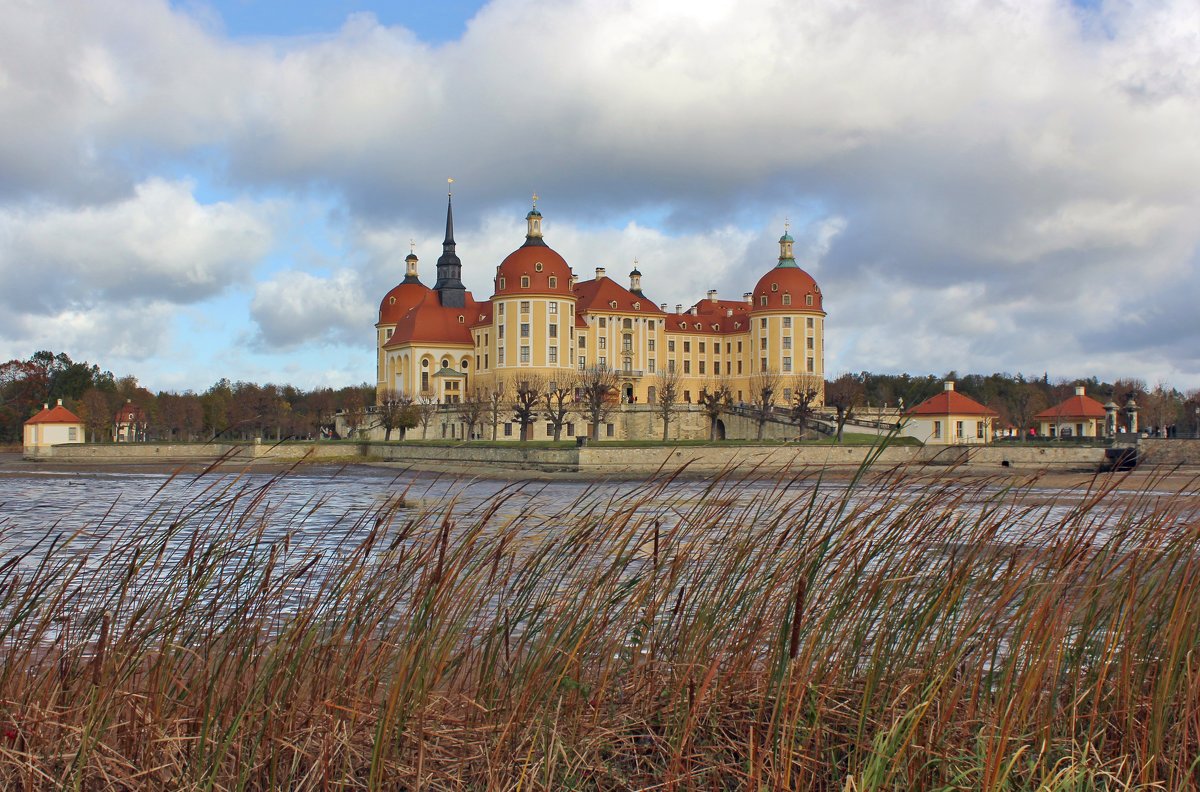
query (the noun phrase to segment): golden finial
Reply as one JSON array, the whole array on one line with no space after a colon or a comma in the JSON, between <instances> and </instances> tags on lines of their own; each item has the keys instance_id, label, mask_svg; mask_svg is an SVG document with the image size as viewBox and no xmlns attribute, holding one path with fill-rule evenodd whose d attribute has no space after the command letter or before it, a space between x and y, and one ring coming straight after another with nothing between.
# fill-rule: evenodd
<instances>
[{"instance_id":1,"label":"golden finial","mask_svg":"<svg viewBox=\"0 0 1200 792\"><path fill-rule=\"evenodd\" d=\"M535 192L532 196L533 208L536 209L537 205L538 197L539 197L537 193Z\"/></svg>"},{"instance_id":2,"label":"golden finial","mask_svg":"<svg viewBox=\"0 0 1200 792\"><path fill-rule=\"evenodd\" d=\"M790 220L785 215L785 233L787 233L790 229Z\"/></svg>"},{"instance_id":3,"label":"golden finial","mask_svg":"<svg viewBox=\"0 0 1200 792\"><path fill-rule=\"evenodd\" d=\"M447 178L448 190L448 196L452 195L452 190L451 186L454 182L454 178Z\"/></svg>"}]
</instances>

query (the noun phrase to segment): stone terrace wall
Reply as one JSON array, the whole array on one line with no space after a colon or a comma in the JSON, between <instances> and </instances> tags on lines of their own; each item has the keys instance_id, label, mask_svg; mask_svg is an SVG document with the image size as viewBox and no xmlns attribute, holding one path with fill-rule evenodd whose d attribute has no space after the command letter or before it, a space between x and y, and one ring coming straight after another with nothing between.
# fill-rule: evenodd
<instances>
[{"instance_id":1,"label":"stone terrace wall","mask_svg":"<svg viewBox=\"0 0 1200 792\"><path fill-rule=\"evenodd\" d=\"M624 472L639 473L678 469L686 465L688 471L713 472L738 467L745 469L755 467L771 471L827 466L854 467L862 464L871 448L865 446L796 446L748 446L656 448L605 448L601 446L589 446L579 450L579 467L581 471L607 474ZM876 463L884 465L904 464L913 460L915 447L893 447L882 451Z\"/></svg>"},{"instance_id":2,"label":"stone terrace wall","mask_svg":"<svg viewBox=\"0 0 1200 792\"><path fill-rule=\"evenodd\" d=\"M1147 464L1167 466L1184 465L1200 465L1200 439L1183 439L1141 438L1138 442L1139 464Z\"/></svg>"}]
</instances>

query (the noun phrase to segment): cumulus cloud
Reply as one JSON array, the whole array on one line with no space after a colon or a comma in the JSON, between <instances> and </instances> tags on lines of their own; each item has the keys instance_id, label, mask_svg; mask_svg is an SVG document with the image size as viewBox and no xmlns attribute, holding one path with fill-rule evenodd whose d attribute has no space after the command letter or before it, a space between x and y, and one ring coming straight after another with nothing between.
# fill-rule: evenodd
<instances>
[{"instance_id":1,"label":"cumulus cloud","mask_svg":"<svg viewBox=\"0 0 1200 792\"><path fill-rule=\"evenodd\" d=\"M830 352L840 370L1056 370L1063 374L1178 376L1194 386L1195 311L1181 294L1196 287L1200 162L1200 9L1188 0L1077 5L1066 0L951 4L809 3L800 11L770 0L727 0L687 5L668 0L493 0L471 20L461 40L436 47L360 13L326 36L249 42L229 40L215 28L158 0L130 0L117 6L80 1L9 7L0 30L0 114L17 121L0 128L0 210L8 219L48 199L72 217L148 202L146 189L161 168L197 167L236 190L331 192L347 209L345 246L329 275L278 275L256 287L252 310L260 343L272 348L314 341L369 344L374 302L397 279L408 236L416 236L428 284L440 239L439 187L453 174L462 192L459 241L472 290L490 291L490 269L521 240L518 194L543 192L549 238L585 278L596 265L623 276L636 255L655 300L689 303L710 287L740 295L772 261L783 214L798 215L797 240L826 295ZM147 289L171 301L212 288L239 269L196 263L192 278L150 274ZM0 234L0 250L38 254L23 220ZM88 265L130 290L118 267ZM78 244L66 258L90 261L99 255ZM79 219L70 234L89 236Z\"/></svg>"},{"instance_id":2,"label":"cumulus cloud","mask_svg":"<svg viewBox=\"0 0 1200 792\"><path fill-rule=\"evenodd\" d=\"M266 253L273 239L266 208L222 203L201 206L192 196L189 184L153 179L139 185L130 199L84 208L42 207L0 210L0 276L6 286L0 299L11 310L47 316L66 307L84 310L104 305L158 300L181 304L195 302L212 296L248 276L248 267Z\"/></svg>"},{"instance_id":3,"label":"cumulus cloud","mask_svg":"<svg viewBox=\"0 0 1200 792\"><path fill-rule=\"evenodd\" d=\"M331 277L323 277L304 272L292 271L278 273L255 287L250 313L258 329L257 344L269 348L290 349L302 344L327 343L354 343L370 337L377 317L373 316L378 297L374 306L356 274L343 269Z\"/></svg>"}]
</instances>

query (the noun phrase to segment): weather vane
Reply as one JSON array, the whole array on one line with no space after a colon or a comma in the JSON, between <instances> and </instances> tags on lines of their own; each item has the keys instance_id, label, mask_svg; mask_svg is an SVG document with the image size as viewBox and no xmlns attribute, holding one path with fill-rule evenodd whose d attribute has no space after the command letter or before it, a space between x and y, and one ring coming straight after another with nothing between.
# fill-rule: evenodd
<instances>
[{"instance_id":1,"label":"weather vane","mask_svg":"<svg viewBox=\"0 0 1200 792\"><path fill-rule=\"evenodd\" d=\"M535 191L532 196L533 206L535 210L537 206L538 196L538 195Z\"/></svg>"},{"instance_id":2,"label":"weather vane","mask_svg":"<svg viewBox=\"0 0 1200 792\"><path fill-rule=\"evenodd\" d=\"M787 233L790 229L790 221L788 217L785 217L785 233Z\"/></svg>"},{"instance_id":3,"label":"weather vane","mask_svg":"<svg viewBox=\"0 0 1200 792\"><path fill-rule=\"evenodd\" d=\"M415 255L415 240L414 238L410 238L410 253L414 253Z\"/></svg>"}]
</instances>

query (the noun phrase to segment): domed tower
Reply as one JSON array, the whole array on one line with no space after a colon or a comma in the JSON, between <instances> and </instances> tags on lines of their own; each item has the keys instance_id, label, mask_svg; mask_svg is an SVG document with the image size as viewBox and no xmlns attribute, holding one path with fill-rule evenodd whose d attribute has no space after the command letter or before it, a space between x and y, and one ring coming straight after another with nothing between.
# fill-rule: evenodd
<instances>
[{"instance_id":1,"label":"domed tower","mask_svg":"<svg viewBox=\"0 0 1200 792\"><path fill-rule=\"evenodd\" d=\"M750 372L773 371L782 377L785 388L791 388L797 379L806 379L821 390L823 403L824 361L823 325L825 316L820 288L811 275L797 265L794 255L794 240L785 226L785 234L779 238L780 252L777 264L760 278L750 296L749 358L747 367Z\"/></svg>"},{"instance_id":2,"label":"domed tower","mask_svg":"<svg viewBox=\"0 0 1200 792\"><path fill-rule=\"evenodd\" d=\"M561 255L546 244L542 234L542 216L537 208L535 195L533 207L526 215L527 232L524 244L507 256L497 268L494 282L495 290L491 299L495 331L489 352L495 377L511 382L522 377L539 377L548 382L564 383L572 373L575 352L574 335L576 297L573 291L571 269Z\"/></svg>"},{"instance_id":3,"label":"domed tower","mask_svg":"<svg viewBox=\"0 0 1200 792\"><path fill-rule=\"evenodd\" d=\"M419 304L430 290L420 280L418 274L419 259L411 249L405 260L406 270L404 279L387 293L380 302L377 325L377 393L388 387L393 387L394 383L387 377L385 345L392 337L400 320L414 307Z\"/></svg>"}]
</instances>

